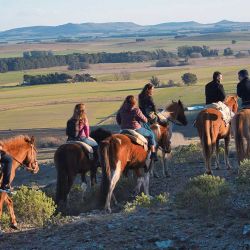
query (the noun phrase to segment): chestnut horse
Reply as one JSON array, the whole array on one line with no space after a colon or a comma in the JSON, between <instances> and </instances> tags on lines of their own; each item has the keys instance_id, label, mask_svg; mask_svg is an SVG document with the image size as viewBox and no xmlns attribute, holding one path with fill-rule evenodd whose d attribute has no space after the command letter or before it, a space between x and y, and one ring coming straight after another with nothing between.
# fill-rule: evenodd
<instances>
[{"instance_id":1,"label":"chestnut horse","mask_svg":"<svg viewBox=\"0 0 250 250\"><path fill-rule=\"evenodd\" d=\"M76 144L64 144L59 147L56 151L54 155L54 161L57 171L57 176L56 199L56 203L58 206L58 210L62 210L62 211L66 208L67 198L68 195L76 177L79 173L81 175L82 181L85 185L86 183L85 174L90 170L91 184L92 187L96 182L96 171L97 173L96 160L98 159L92 159L94 160L89 159L88 153L84 150L80 144L74 143ZM111 132L106 131L102 130L101 137L99 133L97 139L103 139L111 135ZM90 135L94 140L96 136L93 131Z\"/></svg>"},{"instance_id":2,"label":"chestnut horse","mask_svg":"<svg viewBox=\"0 0 250 250\"><path fill-rule=\"evenodd\" d=\"M220 169L219 162L219 140L224 138L225 145L224 156L225 164L228 170L232 168L229 162L228 154L229 150L230 134L230 124L226 126L222 116L221 112L213 108L207 108L200 112L197 117L195 125L197 128L203 150L203 155L205 160L206 174L212 174L211 165L211 158L215 148L216 148L216 169ZM232 112L236 113L238 108L237 97L235 96L228 96L225 101L225 103L230 109Z\"/></svg>"},{"instance_id":3,"label":"chestnut horse","mask_svg":"<svg viewBox=\"0 0 250 250\"><path fill-rule=\"evenodd\" d=\"M250 159L250 109L242 109L242 110L238 112L235 116L232 121L232 131L234 136L236 149L237 154L238 162L239 163L245 159ZM245 144L246 141L246 146Z\"/></svg>"},{"instance_id":4,"label":"chestnut horse","mask_svg":"<svg viewBox=\"0 0 250 250\"><path fill-rule=\"evenodd\" d=\"M100 143L99 151L100 155L100 159L102 170L102 177L101 192L102 202L105 203L105 210L111 213L111 209L110 205L112 196L114 199L113 191L122 173L127 169L134 169L139 177L137 183L137 192L139 191L142 184L144 185L144 192L149 196L149 172L145 170L144 176L141 176L139 169L144 168L149 169L152 162L152 160L148 160L148 152L141 146L133 143L129 137L125 135L121 134L115 134L105 139L105 140ZM169 106L166 109L163 113L164 117L167 119L175 121L179 121L184 124L187 123L185 115L183 118L184 111L182 103L180 102L174 102ZM162 143L162 146L168 153L170 144L168 140L166 140L167 142L166 148ZM162 125L162 131L165 130L161 135L165 133L170 132ZM183 112L179 111L183 109ZM158 138L160 141L161 137Z\"/></svg>"},{"instance_id":5,"label":"chestnut horse","mask_svg":"<svg viewBox=\"0 0 250 250\"><path fill-rule=\"evenodd\" d=\"M10 180L10 184L12 182L15 176L16 171L19 166L23 166L27 170L35 174L39 171L39 167L37 161L37 151L34 145L34 137L28 138L30 137L21 135L10 139L2 140L1 143L3 146L3 151L4 151L11 156L13 160ZM10 214L11 226L13 228L17 228L17 224L13 206L13 201L6 192L0 192L0 219L2 215L3 204L6 203ZM0 182L3 180L1 175Z\"/></svg>"},{"instance_id":6,"label":"chestnut horse","mask_svg":"<svg viewBox=\"0 0 250 250\"><path fill-rule=\"evenodd\" d=\"M186 126L188 122L187 123L187 119L185 115L185 110L183 105L181 101L176 102L172 102L164 111L158 113L158 115L161 121L160 124L155 124L151 125L151 130L154 132L157 144L157 151L161 149L161 155L160 160L161 158L162 172L164 177L169 177L170 175L168 169L167 161L167 157L171 152L171 147L172 127L172 123L182 126ZM156 177L158 177L158 175L155 170L154 172L154 168L152 165L152 174Z\"/></svg>"}]
</instances>

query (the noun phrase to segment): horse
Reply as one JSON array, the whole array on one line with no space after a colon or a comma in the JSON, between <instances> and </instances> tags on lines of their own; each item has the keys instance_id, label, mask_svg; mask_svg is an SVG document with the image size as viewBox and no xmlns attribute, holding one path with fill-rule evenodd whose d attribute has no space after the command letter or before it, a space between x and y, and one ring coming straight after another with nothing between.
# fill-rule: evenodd
<instances>
[{"instance_id":1,"label":"horse","mask_svg":"<svg viewBox=\"0 0 250 250\"><path fill-rule=\"evenodd\" d=\"M59 210L63 211L66 207L67 202L67 198L71 188L77 175L80 174L83 186L87 186L86 178L85 176L88 171L90 171L91 186L94 186L96 183L96 171L97 173L96 160L98 159L90 159L88 153L84 150L80 144L76 143L72 144L72 143L66 144L61 145L55 152L54 157L54 161L57 172L56 200L57 205ZM111 132L102 130L101 138L98 133L98 139L104 139L105 138L111 135ZM92 132L90 136L95 139L96 135Z\"/></svg>"},{"instance_id":2,"label":"horse","mask_svg":"<svg viewBox=\"0 0 250 250\"><path fill-rule=\"evenodd\" d=\"M105 210L111 213L111 198L115 198L113 194L113 191L122 173L123 173L128 169L135 169L138 178L136 187L136 191L139 192L142 184L143 184L146 195L149 195L149 171L151 163L152 165L152 160L148 160L148 153L143 147L132 142L130 138L123 134L114 134L102 141L99 145L99 153L102 170L101 197L101 203L105 203ZM174 102L169 106L166 109L162 114L166 119L179 120L185 124L187 123L185 115L183 118L184 110L182 114L183 105L180 100L179 102ZM139 170L142 168L146 169L143 176ZM166 152L169 152L169 143L168 141ZM162 126L162 130L167 131L166 127ZM165 149L165 145L161 147Z\"/></svg>"},{"instance_id":3,"label":"horse","mask_svg":"<svg viewBox=\"0 0 250 250\"><path fill-rule=\"evenodd\" d=\"M211 158L213 154L215 147L216 149L216 169L220 169L219 160L219 140L223 138L225 143L224 158L225 164L228 170L232 168L229 161L228 154L229 150L230 134L230 124L226 125L223 119L221 112L216 109L212 108L206 108L199 113L196 120L195 125L198 131L199 136L201 143L203 151L203 155L205 162L206 173L212 175L211 164ZM236 114L238 107L237 96L227 96L225 103L230 109L232 111Z\"/></svg>"},{"instance_id":4,"label":"horse","mask_svg":"<svg viewBox=\"0 0 250 250\"><path fill-rule=\"evenodd\" d=\"M163 111L159 113L158 114L160 120L159 124L154 124L150 126L151 130L154 132L157 144L157 146L156 151L161 150L161 155L160 160L161 158L162 172L164 177L170 177L169 170L168 172L167 158L171 151L172 123L182 126L186 126L188 122L187 123L187 119L185 115L185 109L181 101L180 100L177 102L172 101L172 102L173 103L166 107L165 111ZM158 175L154 170L153 164L151 168L152 170L151 172L154 177L158 178Z\"/></svg>"},{"instance_id":5,"label":"horse","mask_svg":"<svg viewBox=\"0 0 250 250\"><path fill-rule=\"evenodd\" d=\"M250 157L250 109L243 109L237 113L234 117L232 121L232 132L234 136L236 149L238 162L239 166L244 159L249 159ZM243 141L246 141L246 145L245 147L245 142Z\"/></svg>"},{"instance_id":6,"label":"horse","mask_svg":"<svg viewBox=\"0 0 250 250\"><path fill-rule=\"evenodd\" d=\"M37 151L34 144L34 137L30 137L22 135L12 138L0 141L3 146L3 151L10 155L13 160L11 173L10 180L10 184L15 177L16 170L19 166L23 166L27 170L35 174L39 171L39 168L37 160ZM6 202L10 216L11 226L13 229L17 229L17 223L15 215L13 206L13 202L9 195L5 192L0 192L0 219L2 215L3 205ZM0 177L0 184L2 180L2 176Z\"/></svg>"}]
</instances>

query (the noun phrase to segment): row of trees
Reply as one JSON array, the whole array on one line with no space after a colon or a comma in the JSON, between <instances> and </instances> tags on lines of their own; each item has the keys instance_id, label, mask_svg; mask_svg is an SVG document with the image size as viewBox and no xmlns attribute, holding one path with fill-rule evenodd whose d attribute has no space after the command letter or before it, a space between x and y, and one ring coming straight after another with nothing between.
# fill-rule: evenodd
<instances>
[{"instance_id":1,"label":"row of trees","mask_svg":"<svg viewBox=\"0 0 250 250\"><path fill-rule=\"evenodd\" d=\"M197 57L196 55L198 54L202 56L203 57L211 57L218 56L219 54L219 50L213 49L211 49L207 46L180 46L182 47L178 47L178 56L183 58L190 57Z\"/></svg>"},{"instance_id":2,"label":"row of trees","mask_svg":"<svg viewBox=\"0 0 250 250\"><path fill-rule=\"evenodd\" d=\"M62 83L73 82L93 82L98 80L89 74L77 74L74 76L64 73L49 73L51 74L43 75L28 75L26 73L23 77L23 81L22 85L31 85L50 84Z\"/></svg>"},{"instance_id":3,"label":"row of trees","mask_svg":"<svg viewBox=\"0 0 250 250\"><path fill-rule=\"evenodd\" d=\"M112 63L135 62L140 62L152 60L159 60L166 57L171 58L177 58L176 54L160 49L152 52L148 51L127 52L113 53L100 52L102 53L96 53L88 54L90 53L80 54L78 53L66 55L52 55L54 54L49 52L45 53L44 51L38 52L34 51L30 52L24 52L24 57L8 58L0 58L0 73L11 71L27 70L29 69L44 68L58 66L63 66L68 65L70 70L86 68L88 64L105 63Z\"/></svg>"}]
</instances>

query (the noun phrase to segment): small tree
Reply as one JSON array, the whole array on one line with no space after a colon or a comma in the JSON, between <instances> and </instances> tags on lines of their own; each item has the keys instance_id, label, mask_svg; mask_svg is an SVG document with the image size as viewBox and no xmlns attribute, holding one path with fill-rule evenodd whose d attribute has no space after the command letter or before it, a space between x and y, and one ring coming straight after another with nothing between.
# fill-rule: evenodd
<instances>
[{"instance_id":1,"label":"small tree","mask_svg":"<svg viewBox=\"0 0 250 250\"><path fill-rule=\"evenodd\" d=\"M233 50L230 48L225 48L224 51L223 55L225 56L229 56L234 54Z\"/></svg>"},{"instance_id":2,"label":"small tree","mask_svg":"<svg viewBox=\"0 0 250 250\"><path fill-rule=\"evenodd\" d=\"M150 80L150 83L154 85L155 87L159 87L160 85L160 81L156 76L152 76Z\"/></svg>"},{"instance_id":3,"label":"small tree","mask_svg":"<svg viewBox=\"0 0 250 250\"><path fill-rule=\"evenodd\" d=\"M237 41L236 40L232 40L231 44L232 42L232 44L236 44Z\"/></svg>"},{"instance_id":4,"label":"small tree","mask_svg":"<svg viewBox=\"0 0 250 250\"><path fill-rule=\"evenodd\" d=\"M182 75L182 77L181 77L184 83L188 85L197 83L197 79L198 80L196 75L191 73L184 73L186 74Z\"/></svg>"}]
</instances>

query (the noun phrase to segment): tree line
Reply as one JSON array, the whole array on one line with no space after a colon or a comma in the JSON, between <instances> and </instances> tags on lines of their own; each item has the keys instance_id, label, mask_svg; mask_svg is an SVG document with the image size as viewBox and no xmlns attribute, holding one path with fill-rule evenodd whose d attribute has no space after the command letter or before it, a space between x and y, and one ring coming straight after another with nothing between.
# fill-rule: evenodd
<instances>
[{"instance_id":1,"label":"tree line","mask_svg":"<svg viewBox=\"0 0 250 250\"><path fill-rule=\"evenodd\" d=\"M65 73L49 73L51 74L41 75L31 75L25 74L23 77L23 82L21 85L25 86L30 85L52 84L60 83L77 82L93 82L98 80L89 74L77 74L73 76L70 75Z\"/></svg>"},{"instance_id":2,"label":"tree line","mask_svg":"<svg viewBox=\"0 0 250 250\"><path fill-rule=\"evenodd\" d=\"M11 71L29 70L30 69L45 68L59 66L64 66L68 65L70 69L74 70L76 69L85 68L88 64L105 63L115 63L136 62L140 62L152 60L159 60L163 58L170 57L177 57L174 53L160 49L152 52L148 51L127 52L113 53L102 52L98 53L85 53L83 54L77 53L66 55L55 55L51 52L42 51L38 51L24 52L23 57L7 58L0 58L0 73Z\"/></svg>"}]
</instances>

